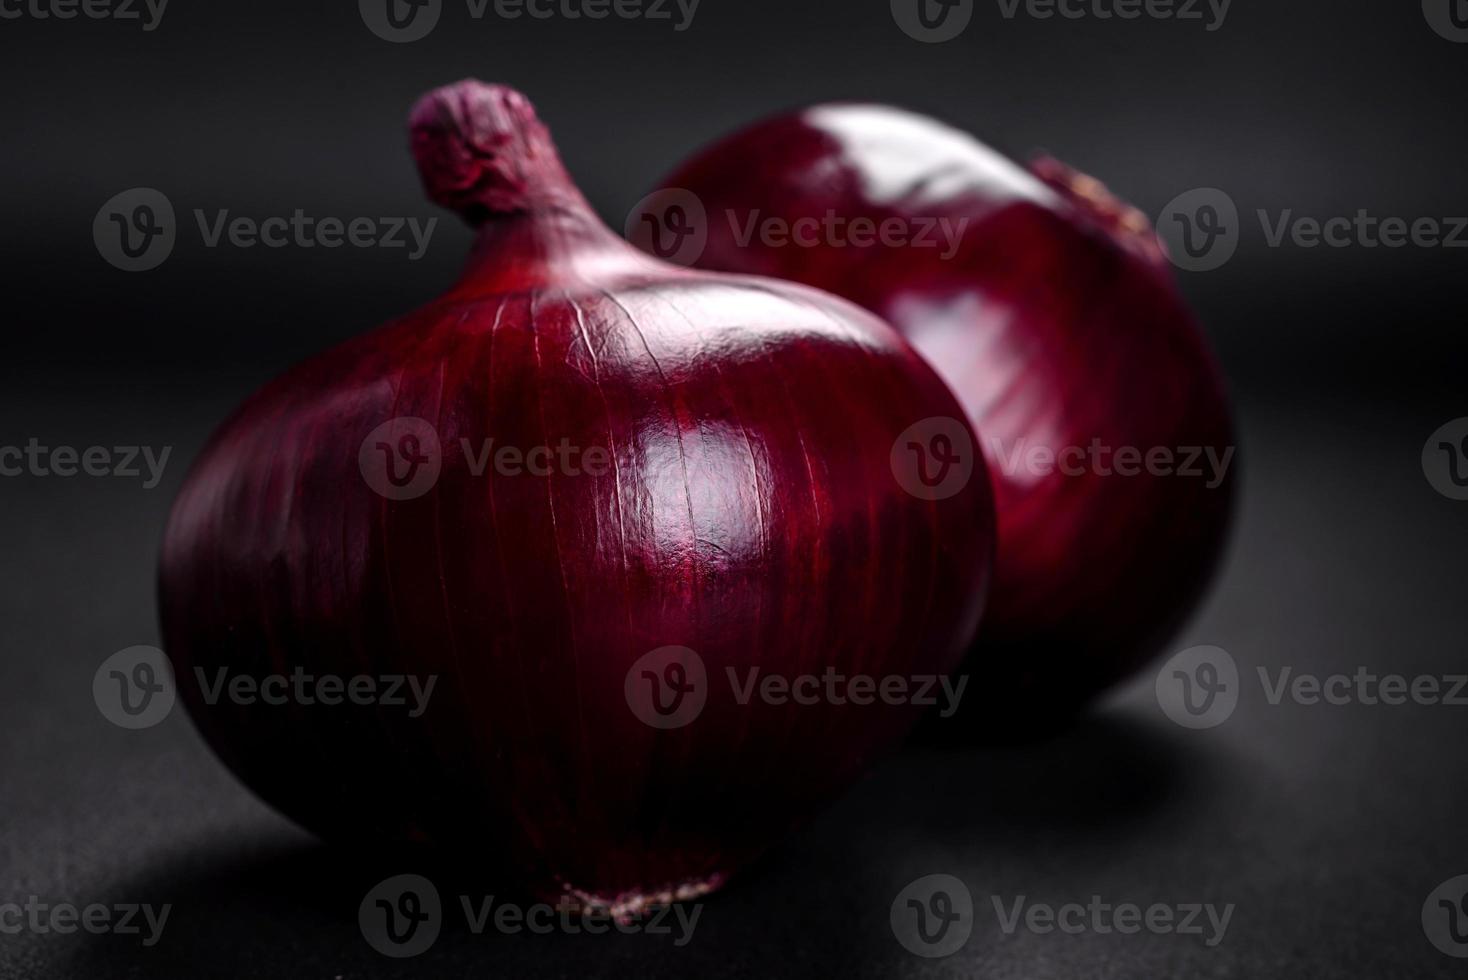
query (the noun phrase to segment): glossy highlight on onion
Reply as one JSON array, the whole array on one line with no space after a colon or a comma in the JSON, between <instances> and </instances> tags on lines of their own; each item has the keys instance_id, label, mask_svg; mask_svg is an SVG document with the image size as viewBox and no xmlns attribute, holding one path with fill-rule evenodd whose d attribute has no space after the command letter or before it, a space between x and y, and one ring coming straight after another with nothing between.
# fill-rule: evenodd
<instances>
[{"instance_id":1,"label":"glossy highlight on onion","mask_svg":"<svg viewBox=\"0 0 1468 980\"><path fill-rule=\"evenodd\" d=\"M1046 158L1024 169L965 134L918 114L880 105L832 104L766 120L704 149L667 178L655 198L679 194L698 202L705 234L691 258L703 269L778 277L815 286L853 300L892 323L925 355L958 395L979 435L994 483L1000 537L993 592L975 652L966 663L977 696L965 701L966 721L982 728L1045 725L1076 710L1155 656L1197 604L1224 547L1238 462L1222 378L1197 324L1181 298L1160 245L1143 214L1113 197L1099 182ZM658 246L651 222L637 225L632 240L651 252Z\"/></svg>"},{"instance_id":2,"label":"glossy highlight on onion","mask_svg":"<svg viewBox=\"0 0 1468 980\"><path fill-rule=\"evenodd\" d=\"M919 706L735 699L726 673L903 677L951 671L976 632L994 551L992 501L981 458L968 460L972 478L934 494L901 478L898 461L925 448L973 440L958 402L910 346L880 320L846 301L797 284L688 270L646 257L602 225L574 185L526 98L507 88L469 81L432 92L411 113L412 145L429 194L478 228L473 252L459 282L419 310L319 355L256 392L216 433L190 472L168 522L160 568L161 624L182 697L207 741L246 784L298 823L331 841L425 841L460 865L508 868L533 893L619 914L713 889L839 791L918 720ZM384 705L264 704L209 697L200 677L289 675L303 669L315 675L438 678L422 715ZM697 717L671 717L683 688L697 697Z\"/></svg>"}]
</instances>

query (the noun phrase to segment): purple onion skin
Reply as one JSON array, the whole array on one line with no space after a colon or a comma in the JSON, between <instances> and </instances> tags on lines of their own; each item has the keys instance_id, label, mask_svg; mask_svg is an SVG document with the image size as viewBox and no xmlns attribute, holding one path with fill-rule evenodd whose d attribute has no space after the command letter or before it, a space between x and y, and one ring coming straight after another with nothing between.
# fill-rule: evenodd
<instances>
[{"instance_id":1,"label":"purple onion skin","mask_svg":"<svg viewBox=\"0 0 1468 980\"><path fill-rule=\"evenodd\" d=\"M705 149L661 185L693 192L705 207L708 236L698 267L799 281L850 299L889 321L927 357L961 400L983 444L994 486L999 542L993 589L977 643L964 668L974 679L958 725L990 734L1045 731L1158 655L1202 597L1226 542L1238 463L1231 414L1220 372L1195 319L1184 304L1148 221L1092 179L1043 158L1027 171L964 134L928 118L885 106L836 104L767 120ZM1094 439L1103 447L1169 448L1179 469L1190 446L1229 455L1222 480L1173 474L1120 476L1067 455L1068 475L1016 460L1015 449L1089 447ZM938 247L839 244L831 234L814 247L787 245L750 231L750 217L824 220L829 214L921 231L921 219L944 219L960 233L953 251L938 233Z\"/></svg>"},{"instance_id":2,"label":"purple onion skin","mask_svg":"<svg viewBox=\"0 0 1468 980\"><path fill-rule=\"evenodd\" d=\"M888 326L848 302L796 284L692 271L647 258L600 224L561 167L548 136L522 95L469 81L431 94L414 110L414 145L430 194L479 226L478 244L460 282L425 308L318 356L260 390L223 425L194 465L169 519L159 572L162 627L184 701L210 745L249 787L300 824L331 841L428 841L459 865L510 870L529 892L628 915L643 905L712 889L838 792L921 717L915 705L736 702L725 670L882 676L948 673L976 633L993 557L993 507L982 463L959 494L933 502L905 492L888 462L894 440L917 420L963 413L935 372ZM199 677L287 675L299 667L315 675L437 675L438 684L421 718L400 707L207 703ZM708 670L708 701L686 727L656 730L636 717L623 690L629 670L646 653L671 644L692 648ZM369 486L357 458L368 433L397 416L428 420L441 442L441 475L422 497L390 501ZM462 439L476 452L492 437L496 447L602 447L612 464L604 475L472 473Z\"/></svg>"}]
</instances>

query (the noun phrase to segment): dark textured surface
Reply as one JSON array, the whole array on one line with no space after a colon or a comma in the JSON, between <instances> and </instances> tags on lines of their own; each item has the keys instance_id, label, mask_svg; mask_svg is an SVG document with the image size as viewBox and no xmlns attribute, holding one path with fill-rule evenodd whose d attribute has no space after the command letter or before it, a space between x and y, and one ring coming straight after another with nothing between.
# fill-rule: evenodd
<instances>
[{"instance_id":1,"label":"dark textured surface","mask_svg":"<svg viewBox=\"0 0 1468 980\"><path fill-rule=\"evenodd\" d=\"M1425 940L1418 911L1431 888L1468 868L1460 821L1468 803L1462 708L1268 706L1256 683L1220 728L1188 732L1159 712L1148 675L1054 742L1006 749L911 747L707 905L688 946L655 936L477 936L451 927L423 957L395 963L370 950L357 930L356 906L373 882L412 867L404 858L329 853L249 796L213 759L181 712L151 730L123 733L100 717L89 695L92 671L113 649L154 640L151 564L177 470L154 492L93 481L9 481L0 487L5 651L0 671L8 738L1 744L3 895L75 902L172 902L175 908L158 946L118 936L6 936L0 939L0 970L11 977L788 976L1075 977L1450 976L1459 968ZM1328 410L1254 408L1243 416L1251 463L1234 551L1213 600L1181 641L1223 645L1249 674L1259 664L1318 671L1454 672L1462 667L1461 561L1468 529L1455 506L1428 488L1417 461L1421 441L1441 420L1433 409L1386 414L1367 407ZM41 393L5 405L5 419L47 439L164 440L188 457L238 390L160 398L145 413L127 408L135 393L119 386L84 387L70 408ZM987 895L1050 901L1233 902L1238 906L1223 943L1208 949L1198 937L1002 934ZM937 871L963 878L981 909L973 936L954 958L928 962L903 951L887 928L888 905L907 881Z\"/></svg>"},{"instance_id":2,"label":"dark textured surface","mask_svg":"<svg viewBox=\"0 0 1468 980\"><path fill-rule=\"evenodd\" d=\"M583 189L614 228L652 180L722 131L791 106L835 99L877 99L939 116L1019 156L1039 147L1097 176L1152 215L1187 188L1218 186L1251 214L1443 216L1468 213L1460 165L1468 146L1461 110L1468 50L1429 31L1418 3L1357 0L1236 1L1222 30L1162 21L1004 21L990 4L961 40L924 46L897 31L884 1L706 0L689 32L635 22L465 22L461 12L426 41L388 46L364 29L354 4L175 0L157 32L99 20L0 22L0 285L7 299L0 371L0 444L175 445L165 483L151 492L126 479L0 479L0 899L175 903L157 948L122 937L0 934L0 977L13 978L780 976L1055 978L1448 977L1463 971L1424 938L1419 909L1437 883L1468 870L1466 708L1270 707L1257 686L1221 728L1186 732L1161 715L1145 675L1067 736L1020 750L911 748L710 902L686 948L656 937L476 937L450 929L423 958L394 964L366 947L355 920L366 887L408 866L388 856L331 856L238 787L178 713L147 732L120 732L91 703L92 673L116 649L156 641L154 567L167 506L209 430L251 390L301 358L424 302L455 275L470 234L443 222L421 262L378 249L206 249L188 213L430 216L403 140L388 144L417 92L469 74L513 83L534 97ZM1442 422L1464 415L1463 249L1270 248L1253 219L1235 258L1222 270L1181 276L1237 393L1247 465L1235 543L1213 595L1174 647L1215 642L1240 663L1322 671L1452 672L1463 669L1468 511L1431 491L1418 464L1423 442ZM990 893L1049 901L1237 902L1222 945L1177 936L1003 936L987 913L961 953L939 962L909 956L887 929L888 904L908 881L938 871L962 877L984 913ZM138 185L166 192L191 230L159 270L128 276L99 259L90 226L104 200Z\"/></svg>"}]
</instances>

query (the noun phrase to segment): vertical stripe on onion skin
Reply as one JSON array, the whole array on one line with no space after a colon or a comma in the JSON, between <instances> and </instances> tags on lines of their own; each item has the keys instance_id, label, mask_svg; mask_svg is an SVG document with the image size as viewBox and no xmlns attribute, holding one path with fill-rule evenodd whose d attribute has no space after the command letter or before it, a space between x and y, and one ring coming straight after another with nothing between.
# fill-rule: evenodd
<instances>
[{"instance_id":1,"label":"vertical stripe on onion skin","mask_svg":"<svg viewBox=\"0 0 1468 980\"><path fill-rule=\"evenodd\" d=\"M919 114L879 105L831 104L764 120L701 151L666 178L659 193L691 195L705 212L707 239L695 264L708 270L782 278L832 292L875 312L903 333L949 383L983 443L995 489L999 541L993 590L978 641L964 668L972 683L956 728L1003 736L1042 730L1062 721L1159 653L1200 599L1224 549L1236 482L1235 435L1222 378L1198 324L1178 293L1163 250L1145 217L1094 180L1045 157L1023 168L965 134ZM1026 461L1028 449L1089 449L1095 439L1104 449L1168 450L1178 462L1195 446L1228 461L1214 486L1213 474L1107 476L1108 464L1076 466L1073 452L1065 458L1073 476ZM851 242L851 221L903 230L908 242ZM802 245L787 240L800 222L823 230ZM650 225L636 224L632 240L651 252Z\"/></svg>"},{"instance_id":2,"label":"vertical stripe on onion skin","mask_svg":"<svg viewBox=\"0 0 1468 980\"><path fill-rule=\"evenodd\" d=\"M317 356L258 391L218 431L192 468L169 519L160 562L160 606L165 639L189 712L222 759L269 803L330 841L425 841L461 867L508 871L530 892L631 915L651 901L694 896L719 885L824 804L910 729L922 711L913 704L736 702L727 671L890 676L945 674L959 663L977 628L994 553L993 507L982 460L959 492L936 501L906 491L890 468L893 442L917 422L964 413L941 379L893 329L851 303L800 285L688 270L646 257L601 224L574 186L523 95L470 81L429 94L412 112L412 141L429 194L478 228L462 278L426 307ZM421 718L390 706L262 705L207 700L194 672L436 675L438 684ZM692 649L708 671L703 712L681 727L656 728L637 717L623 685L639 658L669 646ZM437 478L405 497L377 479L369 436L384 425L436 447ZM606 467L506 472L495 452L564 446L605 453Z\"/></svg>"}]
</instances>

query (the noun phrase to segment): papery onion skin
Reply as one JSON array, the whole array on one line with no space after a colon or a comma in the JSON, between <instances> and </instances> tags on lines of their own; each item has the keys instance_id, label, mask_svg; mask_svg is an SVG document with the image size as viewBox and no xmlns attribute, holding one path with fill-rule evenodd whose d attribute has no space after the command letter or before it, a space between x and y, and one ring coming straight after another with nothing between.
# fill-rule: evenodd
<instances>
[{"instance_id":1,"label":"papery onion skin","mask_svg":"<svg viewBox=\"0 0 1468 980\"><path fill-rule=\"evenodd\" d=\"M759 666L768 674L920 675L952 670L976 630L994 551L992 503L982 461L963 490L944 500L923 500L900 487L888 460L895 438L917 421L963 414L937 375L886 325L848 302L793 284L691 271L647 258L603 226L564 173L546 131L519 93L467 81L429 94L413 111L413 144L430 194L480 226L475 250L460 282L425 308L311 359L253 395L212 439L187 478L168 523L159 571L162 626L184 699L205 737L242 780L287 815L329 840L427 840L464 864L509 865L532 892L628 916L648 902L696 896L722 882L859 774L873 756L900 739L922 713L915 706L736 703L724 671ZM437 675L438 685L422 718L388 707L207 704L197 676L287 674L299 666L320 675ZM623 685L638 658L665 646L687 646L706 664L710 692L702 714L682 728L656 729L637 719ZM441 474L423 496L393 501L372 490L359 467L359 446L382 423L407 416L428 421L441 444ZM602 447L610 473L471 474L471 459L491 437L495 447Z\"/></svg>"},{"instance_id":2,"label":"papery onion skin","mask_svg":"<svg viewBox=\"0 0 1468 980\"><path fill-rule=\"evenodd\" d=\"M704 207L707 238L698 267L800 281L851 299L892 323L929 359L963 402L988 457L999 520L999 547L992 595L974 655L967 661L977 695L965 700L962 724L992 733L1028 733L1057 724L1155 656L1197 605L1225 547L1238 466L1230 408L1219 369L1196 321L1181 298L1159 242L1141 213L1112 197L1100 183L1046 158L1025 170L967 135L921 115L881 105L832 104L762 121L699 152L660 185L693 193ZM1105 475L1107 454L1123 447L1172 450L1175 471L1198 449L1190 468L1207 469L1210 450L1219 462L1201 476L1157 475L1143 465L1138 476ZM1030 451L1067 451L1068 474ZM851 220L869 220L853 245ZM782 244L797 231L803 244ZM645 233L633 241L650 250ZM1167 468L1159 454L1151 470Z\"/></svg>"}]
</instances>

